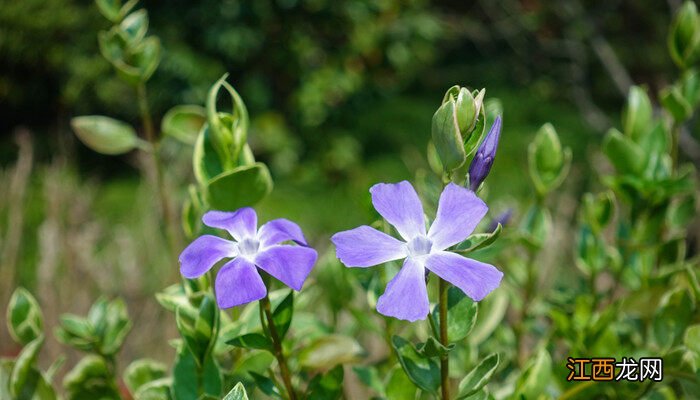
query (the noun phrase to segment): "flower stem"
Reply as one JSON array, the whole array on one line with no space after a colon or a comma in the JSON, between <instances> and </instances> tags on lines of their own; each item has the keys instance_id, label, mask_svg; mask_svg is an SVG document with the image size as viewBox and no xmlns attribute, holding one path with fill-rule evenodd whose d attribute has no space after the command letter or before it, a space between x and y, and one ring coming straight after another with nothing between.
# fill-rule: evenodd
<instances>
[{"instance_id":1,"label":"flower stem","mask_svg":"<svg viewBox=\"0 0 700 400\"><path fill-rule=\"evenodd\" d=\"M137 93L139 109L142 120L145 135L152 148L150 152L152 158L153 168L153 173L160 203L162 216L166 226L166 234L170 250L171 257L177 260L177 253L180 249L180 242L177 223L171 209L167 196L163 172L162 162L159 155L158 144L152 118L150 111L145 83L142 82L137 85Z\"/></svg>"},{"instance_id":2,"label":"flower stem","mask_svg":"<svg viewBox=\"0 0 700 400\"><path fill-rule=\"evenodd\" d=\"M448 321L447 312L447 294L449 286L448 282L440 278L439 281L439 318L440 322L439 326L440 330L440 343L446 347L449 345L449 341L447 331L447 325ZM447 353L441 357L441 380L442 400L449 400L450 396L449 377L449 357Z\"/></svg>"},{"instance_id":3,"label":"flower stem","mask_svg":"<svg viewBox=\"0 0 700 400\"><path fill-rule=\"evenodd\" d=\"M266 294L264 298L260 300L260 306L263 311L267 321L267 330L273 345L274 354L277 359L283 381L290 400L296 400L296 395L291 382L291 377L283 351L281 341L279 336L272 316L271 307L268 295Z\"/></svg>"}]
</instances>

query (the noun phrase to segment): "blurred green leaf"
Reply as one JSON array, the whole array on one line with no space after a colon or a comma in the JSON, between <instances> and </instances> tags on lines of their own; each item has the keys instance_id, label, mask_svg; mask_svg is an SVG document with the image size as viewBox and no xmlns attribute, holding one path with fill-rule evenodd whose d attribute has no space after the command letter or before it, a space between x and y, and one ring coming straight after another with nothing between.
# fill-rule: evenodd
<instances>
[{"instance_id":1,"label":"blurred green leaf","mask_svg":"<svg viewBox=\"0 0 700 400\"><path fill-rule=\"evenodd\" d=\"M101 342L101 353L105 355L112 355L118 352L131 328L132 324L127 311L125 302L121 298L117 298L108 304L104 318L104 323L105 327Z\"/></svg>"},{"instance_id":2,"label":"blurred green leaf","mask_svg":"<svg viewBox=\"0 0 700 400\"><path fill-rule=\"evenodd\" d=\"M668 44L669 51L672 58L680 68L684 68L688 67L696 61L698 53L698 48L700 44L700 23L698 20L697 8L693 1L686 1L676 14L669 31Z\"/></svg>"},{"instance_id":3,"label":"blurred green leaf","mask_svg":"<svg viewBox=\"0 0 700 400\"><path fill-rule=\"evenodd\" d=\"M210 207L214 209L225 211L232 211L245 206L254 206L266 196L272 189L272 180L269 172L266 166L260 162L249 166L242 166L218 175L208 182L207 189L207 200Z\"/></svg>"},{"instance_id":4,"label":"blurred green leaf","mask_svg":"<svg viewBox=\"0 0 700 400\"><path fill-rule=\"evenodd\" d=\"M177 356L173 372L173 379L172 394L174 399L179 400L188 400L198 398L200 394L207 394L217 398L221 395L222 387L222 379L220 369L213 357L211 355L207 356L203 362L203 366L199 367L193 355L185 346L181 346L178 350Z\"/></svg>"},{"instance_id":5,"label":"blurred green leaf","mask_svg":"<svg viewBox=\"0 0 700 400\"><path fill-rule=\"evenodd\" d=\"M524 369L516 384L516 389L515 394L516 398L537 399L544 393L547 386L552 379L552 361L548 352L545 348L541 348L537 353L535 357L531 359Z\"/></svg>"},{"instance_id":6,"label":"blurred green leaf","mask_svg":"<svg viewBox=\"0 0 700 400\"><path fill-rule=\"evenodd\" d=\"M695 324L688 327L685 332L683 342L686 347L700 355L700 324Z\"/></svg>"},{"instance_id":7,"label":"blurred green leaf","mask_svg":"<svg viewBox=\"0 0 700 400\"><path fill-rule=\"evenodd\" d=\"M653 111L651 102L645 90L638 86L632 86L627 97L627 102L623 111L623 130L626 136L630 138L635 142L639 142L640 139L644 137L652 125Z\"/></svg>"},{"instance_id":8,"label":"blurred green leaf","mask_svg":"<svg viewBox=\"0 0 700 400\"><path fill-rule=\"evenodd\" d=\"M470 371L460 383L459 386L458 399L464 399L476 393L484 387L490 380L497 368L500 360L498 354L495 353L488 356L479 363L475 368Z\"/></svg>"},{"instance_id":9,"label":"blurred green leaf","mask_svg":"<svg viewBox=\"0 0 700 400\"><path fill-rule=\"evenodd\" d=\"M130 14L121 22L120 27L126 35L128 41L135 44L144 39L148 29L148 15L146 9L141 9Z\"/></svg>"},{"instance_id":10,"label":"blurred green leaf","mask_svg":"<svg viewBox=\"0 0 700 400\"><path fill-rule=\"evenodd\" d=\"M343 384L344 373L342 365L339 365L328 372L316 375L309 384L304 398L311 400L335 400L341 398L343 391L342 382Z\"/></svg>"},{"instance_id":11,"label":"blurred green leaf","mask_svg":"<svg viewBox=\"0 0 700 400\"><path fill-rule=\"evenodd\" d=\"M179 105L170 109L164 116L162 120L161 127L163 133L176 139L186 144L194 145L197 140L197 136L200 132L206 120L206 111L203 107L195 105Z\"/></svg>"},{"instance_id":12,"label":"blurred green leaf","mask_svg":"<svg viewBox=\"0 0 700 400\"><path fill-rule=\"evenodd\" d=\"M401 365L397 364L388 372L386 379L386 399L415 399L417 388L402 369Z\"/></svg>"},{"instance_id":13,"label":"blurred green leaf","mask_svg":"<svg viewBox=\"0 0 700 400\"><path fill-rule=\"evenodd\" d=\"M7 324L9 332L13 339L22 345L26 345L41 336L43 329L43 315L40 307L35 298L25 289L20 287L15 290L9 301L7 309Z\"/></svg>"},{"instance_id":14,"label":"blurred green leaf","mask_svg":"<svg viewBox=\"0 0 700 400\"><path fill-rule=\"evenodd\" d=\"M654 338L656 343L662 348L669 348L680 341L686 327L692 322L694 308L692 300L686 289L676 289L665 294L661 300L660 305L655 314L652 323Z\"/></svg>"},{"instance_id":15,"label":"blurred green leaf","mask_svg":"<svg viewBox=\"0 0 700 400\"><path fill-rule=\"evenodd\" d=\"M148 382L141 386L139 388L134 394L134 400L171 400L172 398L171 392L172 380L170 377L158 379Z\"/></svg>"},{"instance_id":16,"label":"blurred green leaf","mask_svg":"<svg viewBox=\"0 0 700 400\"><path fill-rule=\"evenodd\" d=\"M570 148L562 149L559 137L556 131L552 125L548 123L541 127L528 147L528 164L530 176L539 194L543 195L553 190L560 185L568 174L572 157Z\"/></svg>"},{"instance_id":17,"label":"blurred green leaf","mask_svg":"<svg viewBox=\"0 0 700 400\"><path fill-rule=\"evenodd\" d=\"M630 139L624 136L615 129L611 129L606 136L603 143L603 151L610 161L615 167L618 172L622 174L639 174L645 167L647 158L642 149Z\"/></svg>"},{"instance_id":18,"label":"blurred green leaf","mask_svg":"<svg viewBox=\"0 0 700 400\"><path fill-rule=\"evenodd\" d=\"M149 383L165 377L167 372L167 368L163 363L149 359L141 359L133 362L124 370L124 381L131 394L135 397L137 392L145 385Z\"/></svg>"},{"instance_id":19,"label":"blurred green leaf","mask_svg":"<svg viewBox=\"0 0 700 400\"><path fill-rule=\"evenodd\" d=\"M383 384L380 378L379 373L375 367L365 366L353 366L352 368L355 373L361 382L366 386L373 390L382 397L386 397L385 389Z\"/></svg>"},{"instance_id":20,"label":"blurred green leaf","mask_svg":"<svg viewBox=\"0 0 700 400\"><path fill-rule=\"evenodd\" d=\"M138 138L135 131L129 124L112 118L101 116L82 116L71 119L71 126L78 137L82 142L93 150L103 154L112 155L122 154L139 147L145 148L147 144Z\"/></svg>"},{"instance_id":21,"label":"blurred green leaf","mask_svg":"<svg viewBox=\"0 0 700 400\"><path fill-rule=\"evenodd\" d=\"M330 334L315 339L301 350L298 358L300 363L303 367L318 370L328 370L340 364L349 363L355 361L363 350L356 340L348 336L336 334Z\"/></svg>"},{"instance_id":22,"label":"blurred green leaf","mask_svg":"<svg viewBox=\"0 0 700 400\"><path fill-rule=\"evenodd\" d=\"M435 357L439 358L446 355L455 348L455 344L453 342L447 346L442 345L438 340L433 337L429 337L424 343L420 343L416 345L416 351L423 357L427 358L431 358Z\"/></svg>"},{"instance_id":23,"label":"blurred green leaf","mask_svg":"<svg viewBox=\"0 0 700 400\"><path fill-rule=\"evenodd\" d=\"M660 101L663 106L678 123L683 122L691 116L693 111L691 104L686 101L678 87L671 86L663 89L660 93Z\"/></svg>"},{"instance_id":24,"label":"blurred green leaf","mask_svg":"<svg viewBox=\"0 0 700 400\"><path fill-rule=\"evenodd\" d=\"M17 398L30 387L36 384L35 382L31 382L29 378L36 362L38 354L44 342L44 336L41 335L24 346L24 347L16 359L12 371L9 382L10 393L13 397Z\"/></svg>"},{"instance_id":25,"label":"blurred green leaf","mask_svg":"<svg viewBox=\"0 0 700 400\"><path fill-rule=\"evenodd\" d=\"M121 397L116 387L109 367L103 358L95 355L88 355L81 360L65 377L63 383L67 396L68 400L97 399L110 399L119 400Z\"/></svg>"},{"instance_id":26,"label":"blurred green leaf","mask_svg":"<svg viewBox=\"0 0 700 400\"><path fill-rule=\"evenodd\" d=\"M436 393L440 385L440 369L437 363L434 359L422 357L408 341L399 336L395 335L392 338L392 345L396 353L400 363L405 373L412 382L421 389L431 393Z\"/></svg>"}]
</instances>

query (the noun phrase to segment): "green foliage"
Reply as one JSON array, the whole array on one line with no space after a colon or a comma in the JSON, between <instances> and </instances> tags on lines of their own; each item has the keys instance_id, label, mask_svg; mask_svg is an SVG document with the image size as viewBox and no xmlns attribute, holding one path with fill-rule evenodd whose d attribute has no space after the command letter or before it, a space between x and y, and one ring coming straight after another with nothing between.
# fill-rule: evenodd
<instances>
[{"instance_id":1,"label":"green foliage","mask_svg":"<svg viewBox=\"0 0 700 400\"><path fill-rule=\"evenodd\" d=\"M7 309L7 324L9 331L13 338L22 345L26 345L31 342L42 336L43 326L43 315L40 307L35 298L24 288L17 288L10 299Z\"/></svg>"},{"instance_id":2,"label":"green foliage","mask_svg":"<svg viewBox=\"0 0 700 400\"><path fill-rule=\"evenodd\" d=\"M240 382L222 399L225 400L248 400L248 397L245 389L241 383Z\"/></svg>"}]
</instances>

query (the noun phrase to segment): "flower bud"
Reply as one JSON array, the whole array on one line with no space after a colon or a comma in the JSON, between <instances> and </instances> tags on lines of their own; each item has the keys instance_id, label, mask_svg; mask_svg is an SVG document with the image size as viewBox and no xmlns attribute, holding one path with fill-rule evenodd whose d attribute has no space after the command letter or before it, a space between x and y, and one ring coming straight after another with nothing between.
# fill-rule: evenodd
<instances>
[{"instance_id":1,"label":"flower bud","mask_svg":"<svg viewBox=\"0 0 700 400\"><path fill-rule=\"evenodd\" d=\"M478 149L473 159L469 169L469 183L472 191L476 191L481 184L488 175L493 164L500 136L501 126L501 115L497 116L486 137Z\"/></svg>"}]
</instances>

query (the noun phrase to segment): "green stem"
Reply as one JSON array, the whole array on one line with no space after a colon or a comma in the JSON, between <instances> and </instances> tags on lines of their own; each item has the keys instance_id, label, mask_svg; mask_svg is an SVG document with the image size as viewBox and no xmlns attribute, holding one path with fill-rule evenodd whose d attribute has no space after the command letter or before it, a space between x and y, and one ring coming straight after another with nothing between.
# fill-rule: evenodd
<instances>
[{"instance_id":1,"label":"green stem","mask_svg":"<svg viewBox=\"0 0 700 400\"><path fill-rule=\"evenodd\" d=\"M267 330L272 341L275 358L277 359L283 381L290 400L296 400L296 394L292 386L291 377L283 351L281 341L274 323L269 298L267 294L260 302L261 309L262 309L267 321Z\"/></svg>"},{"instance_id":2,"label":"green stem","mask_svg":"<svg viewBox=\"0 0 700 400\"><path fill-rule=\"evenodd\" d=\"M574 398L580 392L584 390L588 387L591 386L597 382L595 381L590 380L592 381L587 381L576 385L571 388L562 394L559 398L559 400L564 400Z\"/></svg>"},{"instance_id":3,"label":"green stem","mask_svg":"<svg viewBox=\"0 0 700 400\"><path fill-rule=\"evenodd\" d=\"M175 260L180 249L180 241L177 222L171 209L167 196L164 178L162 162L159 155L159 148L152 118L148 102L147 92L145 83L141 82L137 87L137 93L139 108L147 141L151 144L151 154L154 167L153 173L160 203L162 215L166 226L166 234L170 250L171 257Z\"/></svg>"},{"instance_id":4,"label":"green stem","mask_svg":"<svg viewBox=\"0 0 700 400\"><path fill-rule=\"evenodd\" d=\"M447 303L449 283L441 278L439 278L439 299L440 341L443 346L447 347L449 344L447 329L448 320L447 313ZM449 400L450 396L449 377L449 357L447 353L441 357L441 378L442 400Z\"/></svg>"}]
</instances>

